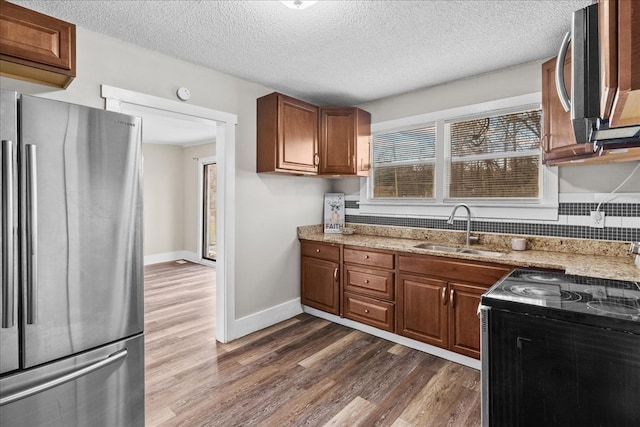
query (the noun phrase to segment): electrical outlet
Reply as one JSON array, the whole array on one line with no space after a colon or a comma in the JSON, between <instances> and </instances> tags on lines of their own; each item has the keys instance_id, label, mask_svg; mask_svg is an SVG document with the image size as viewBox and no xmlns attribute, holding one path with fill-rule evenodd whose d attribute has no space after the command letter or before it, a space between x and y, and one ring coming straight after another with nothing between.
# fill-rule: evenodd
<instances>
[{"instance_id":1,"label":"electrical outlet","mask_svg":"<svg viewBox=\"0 0 640 427\"><path fill-rule=\"evenodd\" d=\"M595 211L591 211L590 220L590 227L593 228L604 228L605 220L605 213L603 212Z\"/></svg>"}]
</instances>

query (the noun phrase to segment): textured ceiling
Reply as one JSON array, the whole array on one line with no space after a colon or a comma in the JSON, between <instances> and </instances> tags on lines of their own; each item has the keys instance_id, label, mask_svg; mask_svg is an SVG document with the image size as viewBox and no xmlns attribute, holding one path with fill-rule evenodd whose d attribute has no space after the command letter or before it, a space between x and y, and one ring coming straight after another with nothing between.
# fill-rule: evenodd
<instances>
[{"instance_id":1,"label":"textured ceiling","mask_svg":"<svg viewBox=\"0 0 640 427\"><path fill-rule=\"evenodd\" d=\"M571 12L589 4L591 0L519 1L502 0L492 1L321 1L306 10L292 10L275 1L11 1L76 24L81 27L275 89L320 105L353 105L553 56L564 34L570 27Z\"/></svg>"}]
</instances>

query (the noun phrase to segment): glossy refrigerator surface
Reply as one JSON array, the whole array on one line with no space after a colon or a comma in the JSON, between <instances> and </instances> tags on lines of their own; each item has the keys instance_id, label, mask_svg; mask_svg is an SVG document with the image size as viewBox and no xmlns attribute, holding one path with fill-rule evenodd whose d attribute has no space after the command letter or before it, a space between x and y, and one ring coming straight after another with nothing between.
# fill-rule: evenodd
<instances>
[{"instance_id":1,"label":"glossy refrigerator surface","mask_svg":"<svg viewBox=\"0 0 640 427\"><path fill-rule=\"evenodd\" d=\"M27 96L21 96L21 137L20 152L23 158L34 156L33 165L23 164L20 173L29 191L29 176L34 174L31 201L28 190L22 193L22 219L28 231L32 221L32 240L23 235L24 278L23 291L26 311L22 321L24 329L24 367L33 366L139 333L143 328L141 236L141 190L139 182L140 147L139 143L140 119L85 107ZM31 220L26 214L33 209Z\"/></svg>"},{"instance_id":2,"label":"glossy refrigerator surface","mask_svg":"<svg viewBox=\"0 0 640 427\"><path fill-rule=\"evenodd\" d=\"M66 375L70 376L82 369L91 371L72 380L61 383L35 394L4 404L0 409L0 426L7 427L19 426L24 427L44 426L51 427L89 426L93 427L144 426L144 371L138 367L144 363L144 349L143 336L139 335L132 338L79 355L1 379L0 386L3 391L3 399L10 399L18 393L28 393L30 388L41 386L44 383L53 382ZM93 369L101 361L104 365Z\"/></svg>"},{"instance_id":3,"label":"glossy refrigerator surface","mask_svg":"<svg viewBox=\"0 0 640 427\"><path fill-rule=\"evenodd\" d=\"M141 119L123 114L1 90L2 120L1 181L2 185L1 230L2 288L0 342L0 426L5 427L96 426L121 426L142 427L144 423L144 373Z\"/></svg>"}]
</instances>

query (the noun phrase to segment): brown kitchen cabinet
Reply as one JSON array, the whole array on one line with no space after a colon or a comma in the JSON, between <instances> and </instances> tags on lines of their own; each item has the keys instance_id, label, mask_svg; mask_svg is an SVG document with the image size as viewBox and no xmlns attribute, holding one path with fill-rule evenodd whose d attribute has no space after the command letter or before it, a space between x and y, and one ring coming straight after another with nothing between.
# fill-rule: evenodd
<instances>
[{"instance_id":1,"label":"brown kitchen cabinet","mask_svg":"<svg viewBox=\"0 0 640 427\"><path fill-rule=\"evenodd\" d=\"M336 315L340 315L340 246L301 241L301 300L302 304Z\"/></svg>"},{"instance_id":2,"label":"brown kitchen cabinet","mask_svg":"<svg viewBox=\"0 0 640 427\"><path fill-rule=\"evenodd\" d=\"M8 2L4 0L0 0L0 75L61 88L66 88L76 76L76 25L25 8Z\"/></svg>"},{"instance_id":3,"label":"brown kitchen cabinet","mask_svg":"<svg viewBox=\"0 0 640 427\"><path fill-rule=\"evenodd\" d=\"M398 334L439 347L448 348L448 317L447 296L447 281L421 276L400 273L398 280L397 304L398 312Z\"/></svg>"},{"instance_id":4,"label":"brown kitchen cabinet","mask_svg":"<svg viewBox=\"0 0 640 427\"><path fill-rule=\"evenodd\" d=\"M400 255L398 259L399 279L396 293L398 334L477 359L480 359L480 323L477 313L481 295L492 285L514 268L509 266L448 258L429 256Z\"/></svg>"},{"instance_id":5,"label":"brown kitchen cabinet","mask_svg":"<svg viewBox=\"0 0 640 427\"><path fill-rule=\"evenodd\" d=\"M617 64L617 92L614 99L610 116L610 127L616 127L640 124L640 4L636 1L623 0L619 1L600 1L599 10L610 11L608 15L617 12L617 18L607 21L610 27L617 24L616 31L611 30L605 34L617 35L617 56L612 62ZM600 38L600 45L608 45L607 41Z\"/></svg>"},{"instance_id":6,"label":"brown kitchen cabinet","mask_svg":"<svg viewBox=\"0 0 640 427\"><path fill-rule=\"evenodd\" d=\"M371 118L370 113L355 107L320 107L320 148L319 171L320 175L361 176L368 176L370 168L370 132Z\"/></svg>"},{"instance_id":7,"label":"brown kitchen cabinet","mask_svg":"<svg viewBox=\"0 0 640 427\"><path fill-rule=\"evenodd\" d=\"M449 318L448 324L449 328L448 332L449 346L450 350L473 358L480 359L480 325L477 310L481 300L481 295L487 290L489 286L451 282L448 284L449 296Z\"/></svg>"},{"instance_id":8,"label":"brown kitchen cabinet","mask_svg":"<svg viewBox=\"0 0 640 427\"><path fill-rule=\"evenodd\" d=\"M300 100L276 92L257 99L257 172L264 172L306 175L316 175L318 171L318 107Z\"/></svg>"},{"instance_id":9,"label":"brown kitchen cabinet","mask_svg":"<svg viewBox=\"0 0 640 427\"><path fill-rule=\"evenodd\" d=\"M541 143L543 150L543 163L552 165L562 161L581 159L595 156L592 144L579 144L575 140L571 119L571 113L564 110L557 93L555 81L556 59L555 57L542 64L542 120L543 134ZM564 74L566 85L570 88L571 76L571 57L568 53L564 65Z\"/></svg>"},{"instance_id":10,"label":"brown kitchen cabinet","mask_svg":"<svg viewBox=\"0 0 640 427\"><path fill-rule=\"evenodd\" d=\"M395 253L351 247L345 247L343 257L344 262L343 301L342 313L344 317L353 320L391 332L395 332Z\"/></svg>"}]
</instances>

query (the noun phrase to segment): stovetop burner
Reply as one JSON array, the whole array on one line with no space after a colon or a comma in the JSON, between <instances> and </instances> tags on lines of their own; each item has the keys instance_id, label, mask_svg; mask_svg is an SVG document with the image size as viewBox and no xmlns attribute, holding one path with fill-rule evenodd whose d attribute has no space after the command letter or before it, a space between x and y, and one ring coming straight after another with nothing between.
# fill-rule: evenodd
<instances>
[{"instance_id":1,"label":"stovetop burner","mask_svg":"<svg viewBox=\"0 0 640 427\"><path fill-rule=\"evenodd\" d=\"M636 319L640 317L640 308L634 306L628 303L623 302L609 301L592 301L587 303L588 307L596 310L596 311L611 315L628 317L632 319Z\"/></svg>"},{"instance_id":2,"label":"stovetop burner","mask_svg":"<svg viewBox=\"0 0 640 427\"><path fill-rule=\"evenodd\" d=\"M581 300L583 298L578 293L561 289L557 286L550 286L531 284L533 285L521 284L513 284L515 285L506 286L505 289L514 294L525 297L542 299L548 301L566 301L573 302Z\"/></svg>"}]
</instances>

